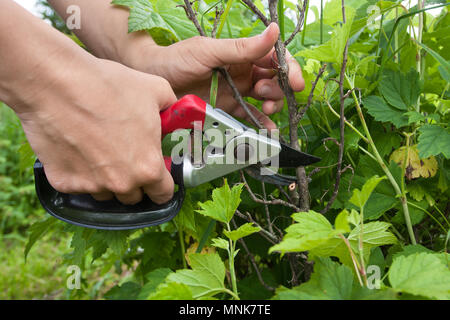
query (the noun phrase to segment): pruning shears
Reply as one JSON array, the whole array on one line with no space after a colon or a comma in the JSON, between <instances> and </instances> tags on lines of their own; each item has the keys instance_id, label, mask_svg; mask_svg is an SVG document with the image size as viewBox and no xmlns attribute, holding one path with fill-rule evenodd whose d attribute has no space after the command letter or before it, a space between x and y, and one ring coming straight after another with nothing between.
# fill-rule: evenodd
<instances>
[{"instance_id":1,"label":"pruning shears","mask_svg":"<svg viewBox=\"0 0 450 320\"><path fill-rule=\"evenodd\" d=\"M225 112L211 106L195 95L187 95L179 100L173 105L160 113L163 137L180 129L201 130L204 138L209 144L205 147L201 145L202 156L199 163L193 160L192 139L189 140L190 146L186 146L189 151L181 155L175 162L173 157L165 157L165 163L178 187L172 199L164 205L156 205L147 196L137 205L124 205L115 199L107 201L97 201L88 194L66 194L56 191L48 181L42 164L37 160L34 166L35 184L37 195L44 209L53 216L68 223L89 228L112 230L122 230L142 228L161 224L169 221L175 217L182 207L186 187L194 187L244 168L252 177L267 183L283 186L297 181L295 177L279 174L274 171L274 165L280 168L294 168L308 165L320 161L320 158L298 151L270 136L259 133L241 123Z\"/></svg>"}]
</instances>

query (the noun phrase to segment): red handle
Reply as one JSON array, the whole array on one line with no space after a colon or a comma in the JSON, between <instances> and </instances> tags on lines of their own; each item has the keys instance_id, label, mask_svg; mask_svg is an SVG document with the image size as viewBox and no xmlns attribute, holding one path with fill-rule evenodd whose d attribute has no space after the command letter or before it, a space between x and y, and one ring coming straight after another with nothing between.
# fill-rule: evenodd
<instances>
[{"instance_id":1,"label":"red handle","mask_svg":"<svg viewBox=\"0 0 450 320\"><path fill-rule=\"evenodd\" d=\"M160 112L162 133L162 137L179 129L194 129L194 121L200 121L203 129L206 111L206 102L194 95L186 95L170 107ZM170 157L164 157L165 165L169 172L171 171L171 164L172 162Z\"/></svg>"},{"instance_id":2,"label":"red handle","mask_svg":"<svg viewBox=\"0 0 450 320\"><path fill-rule=\"evenodd\" d=\"M206 102L194 95L186 95L170 107L160 112L162 132L162 137L179 129L193 129L194 121L200 121L203 127L206 111Z\"/></svg>"}]
</instances>

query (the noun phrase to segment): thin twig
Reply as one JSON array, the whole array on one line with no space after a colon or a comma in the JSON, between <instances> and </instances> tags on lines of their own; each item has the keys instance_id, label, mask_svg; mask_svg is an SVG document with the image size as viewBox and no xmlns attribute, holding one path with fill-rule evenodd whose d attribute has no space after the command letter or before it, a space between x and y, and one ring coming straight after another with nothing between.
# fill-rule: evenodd
<instances>
[{"instance_id":1,"label":"thin twig","mask_svg":"<svg viewBox=\"0 0 450 320\"><path fill-rule=\"evenodd\" d=\"M320 212L323 214L327 212L331 207L337 197L339 191L339 187L342 173L342 163L344 150L345 136L345 113L344 115L345 100L346 96L344 92L344 88L345 74L348 57L348 50L349 42L347 39L343 54L343 60L340 72L339 84L340 102L340 140L338 156L338 162L335 182L334 189L333 193L325 208ZM343 23L346 24L345 5L344 0L342 0L342 11Z\"/></svg>"},{"instance_id":2,"label":"thin twig","mask_svg":"<svg viewBox=\"0 0 450 320\"><path fill-rule=\"evenodd\" d=\"M297 7L299 12L298 21L296 27L290 36L284 43L284 44L287 48L288 45L295 37L301 30L303 26L306 9L308 4L308 0L304 0L303 3L303 8L298 5L297 3Z\"/></svg>"},{"instance_id":3,"label":"thin twig","mask_svg":"<svg viewBox=\"0 0 450 320\"><path fill-rule=\"evenodd\" d=\"M260 129L264 128L260 122L254 115L250 110L236 86L231 76L227 70L223 68L217 68L217 69L228 83L233 93L233 95L235 99L245 111L254 124Z\"/></svg>"},{"instance_id":4,"label":"thin twig","mask_svg":"<svg viewBox=\"0 0 450 320\"><path fill-rule=\"evenodd\" d=\"M253 201L265 205L282 205L290 208L299 212L300 210L301 209L291 203L285 201L280 199L266 200L261 199L257 197L253 191L251 189L246 180L244 173L241 170L241 177L245 187Z\"/></svg>"},{"instance_id":5,"label":"thin twig","mask_svg":"<svg viewBox=\"0 0 450 320\"><path fill-rule=\"evenodd\" d=\"M260 230L259 234L268 241L273 244L276 244L280 242L280 240L276 235L272 234L263 228L255 221L248 211L246 216L238 210L236 210L235 215L246 221L254 224L255 226L260 228Z\"/></svg>"},{"instance_id":6,"label":"thin twig","mask_svg":"<svg viewBox=\"0 0 450 320\"><path fill-rule=\"evenodd\" d=\"M303 117L309 108L311 106L314 95L314 92L318 82L319 81L327 66L327 64L324 64L320 69L315 79L312 83L312 87L310 93L308 97L307 104L300 110L298 112L296 116L296 121L300 121Z\"/></svg>"},{"instance_id":7,"label":"thin twig","mask_svg":"<svg viewBox=\"0 0 450 320\"><path fill-rule=\"evenodd\" d=\"M254 1L246 0L242 0L242 2L248 6L252 12L256 14L266 27L270 24L270 22L266 17L256 6L253 2Z\"/></svg>"},{"instance_id":8,"label":"thin twig","mask_svg":"<svg viewBox=\"0 0 450 320\"><path fill-rule=\"evenodd\" d=\"M192 7L192 2L191 4L190 0L184 0L185 5L181 7L183 7L186 13L187 17L191 20L198 31L200 35L205 37L207 36L203 29L202 28Z\"/></svg>"},{"instance_id":9,"label":"thin twig","mask_svg":"<svg viewBox=\"0 0 450 320\"><path fill-rule=\"evenodd\" d=\"M273 227L272 229L272 225L269 208L267 204L264 204L265 211L266 215L266 218L268 226L268 230L273 234L274 234ZM265 187L265 183L263 182L261 182L263 194L263 200L266 201L267 199L266 191Z\"/></svg>"},{"instance_id":10,"label":"thin twig","mask_svg":"<svg viewBox=\"0 0 450 320\"><path fill-rule=\"evenodd\" d=\"M246 252L257 275L258 279L263 286L268 290L271 291L275 291L275 288L274 288L270 286L265 282L259 269L255 260L254 256L249 250L243 238L242 238L238 240ZM237 226L233 218L232 221L232 222L235 228L237 229Z\"/></svg>"},{"instance_id":11,"label":"thin twig","mask_svg":"<svg viewBox=\"0 0 450 320\"><path fill-rule=\"evenodd\" d=\"M216 38L217 27L218 27L220 20L221 17L224 12L223 5L220 10L216 6L216 16L214 21L213 28L211 32L211 38Z\"/></svg>"}]
</instances>

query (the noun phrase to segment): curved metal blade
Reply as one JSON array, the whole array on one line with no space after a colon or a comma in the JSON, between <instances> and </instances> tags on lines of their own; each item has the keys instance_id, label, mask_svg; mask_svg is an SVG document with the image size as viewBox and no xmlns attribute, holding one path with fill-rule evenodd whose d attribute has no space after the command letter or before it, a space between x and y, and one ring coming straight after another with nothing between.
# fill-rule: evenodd
<instances>
[{"instance_id":1,"label":"curved metal blade","mask_svg":"<svg viewBox=\"0 0 450 320\"><path fill-rule=\"evenodd\" d=\"M281 150L279 154L279 166L282 168L294 168L302 166L306 166L320 161L322 159L315 156L305 153L298 151L284 143L280 143L281 145Z\"/></svg>"},{"instance_id":2,"label":"curved metal blade","mask_svg":"<svg viewBox=\"0 0 450 320\"><path fill-rule=\"evenodd\" d=\"M287 175L278 174L268 175L270 174L264 175L262 175L261 172L262 166L260 165L252 165L252 166L245 168L245 172L255 179L263 182L275 185L283 186L287 186L295 182L296 182L296 177ZM265 168L263 169L267 170L271 169Z\"/></svg>"}]
</instances>

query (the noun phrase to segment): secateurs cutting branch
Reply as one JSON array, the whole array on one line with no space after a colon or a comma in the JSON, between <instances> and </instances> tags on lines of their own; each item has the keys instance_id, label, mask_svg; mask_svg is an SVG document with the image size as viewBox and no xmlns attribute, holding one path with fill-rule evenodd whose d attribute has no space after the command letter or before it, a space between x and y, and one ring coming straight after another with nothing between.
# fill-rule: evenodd
<instances>
[{"instance_id":1,"label":"secateurs cutting branch","mask_svg":"<svg viewBox=\"0 0 450 320\"><path fill-rule=\"evenodd\" d=\"M320 160L313 156L295 150L277 140L252 130L219 109L215 109L196 96L191 95L183 98L167 109L161 112L162 136L173 132L178 129L194 129L195 123L199 123L202 131L207 137L209 143L204 151L205 157L200 163L194 164L191 151L182 155L181 160L175 161L174 157L165 159L166 167L171 174L179 189L169 202L159 206L146 197L140 202L134 205L124 205L116 200L104 201L97 201L89 195L75 195L61 193L54 190L48 182L42 165L38 160L35 165L36 190L41 203L48 212L61 220L81 226L101 229L116 230L139 228L146 227L166 222L173 218L180 210L184 197L184 187L194 187L235 171L246 168L253 169L253 176L257 179L278 185L287 185L295 181L295 177L284 176L275 173L271 167L277 166L294 168L311 164Z\"/></svg>"},{"instance_id":2,"label":"secateurs cutting branch","mask_svg":"<svg viewBox=\"0 0 450 320\"><path fill-rule=\"evenodd\" d=\"M139 33L129 34L124 29L127 11L109 4L110 0L88 1L49 1L62 16L66 15L66 6L75 4L80 7L83 18L79 30L74 30L92 54L83 49L67 37L57 32L41 20L31 15L10 0L0 1L0 99L9 105L19 117L29 142L44 168L48 185L40 189L43 201L58 206L63 199L63 213L57 211L70 222L75 214L80 219L78 223L95 227L116 228L135 227L124 209L131 205L143 208L160 208L160 221L167 220L169 211L173 213L181 202L183 187L173 197L174 183L171 173L166 169L161 149L161 134L167 126L160 122L165 110L176 103L179 98L191 93L207 100L212 69L226 65L243 95L262 100L262 113L255 108L251 109L255 116L269 129L274 129L276 125L266 116L282 109L282 95L274 71L273 47L278 37L278 27L272 23L261 35L244 39L214 39L194 38L166 47L157 46L148 35ZM233 116L245 118L245 114L225 86L219 86L218 105ZM290 81L294 90L300 91L305 87L299 66L292 57L290 63ZM188 164L183 164L183 176L180 185L187 184L187 172L192 172L192 182L200 176L187 169ZM283 145L279 145L280 162L292 158L283 156L287 151ZM149 225L147 211L143 209L145 218L138 221L138 225ZM251 131L241 127L241 134L249 135ZM215 113L205 107L205 117ZM114 215L114 221L109 220L112 211L123 213ZM169 121L169 126L180 127L179 123ZM237 121L227 118L237 127ZM44 174L39 164L36 169ZM153 223L159 219L152 217Z\"/></svg>"}]
</instances>

